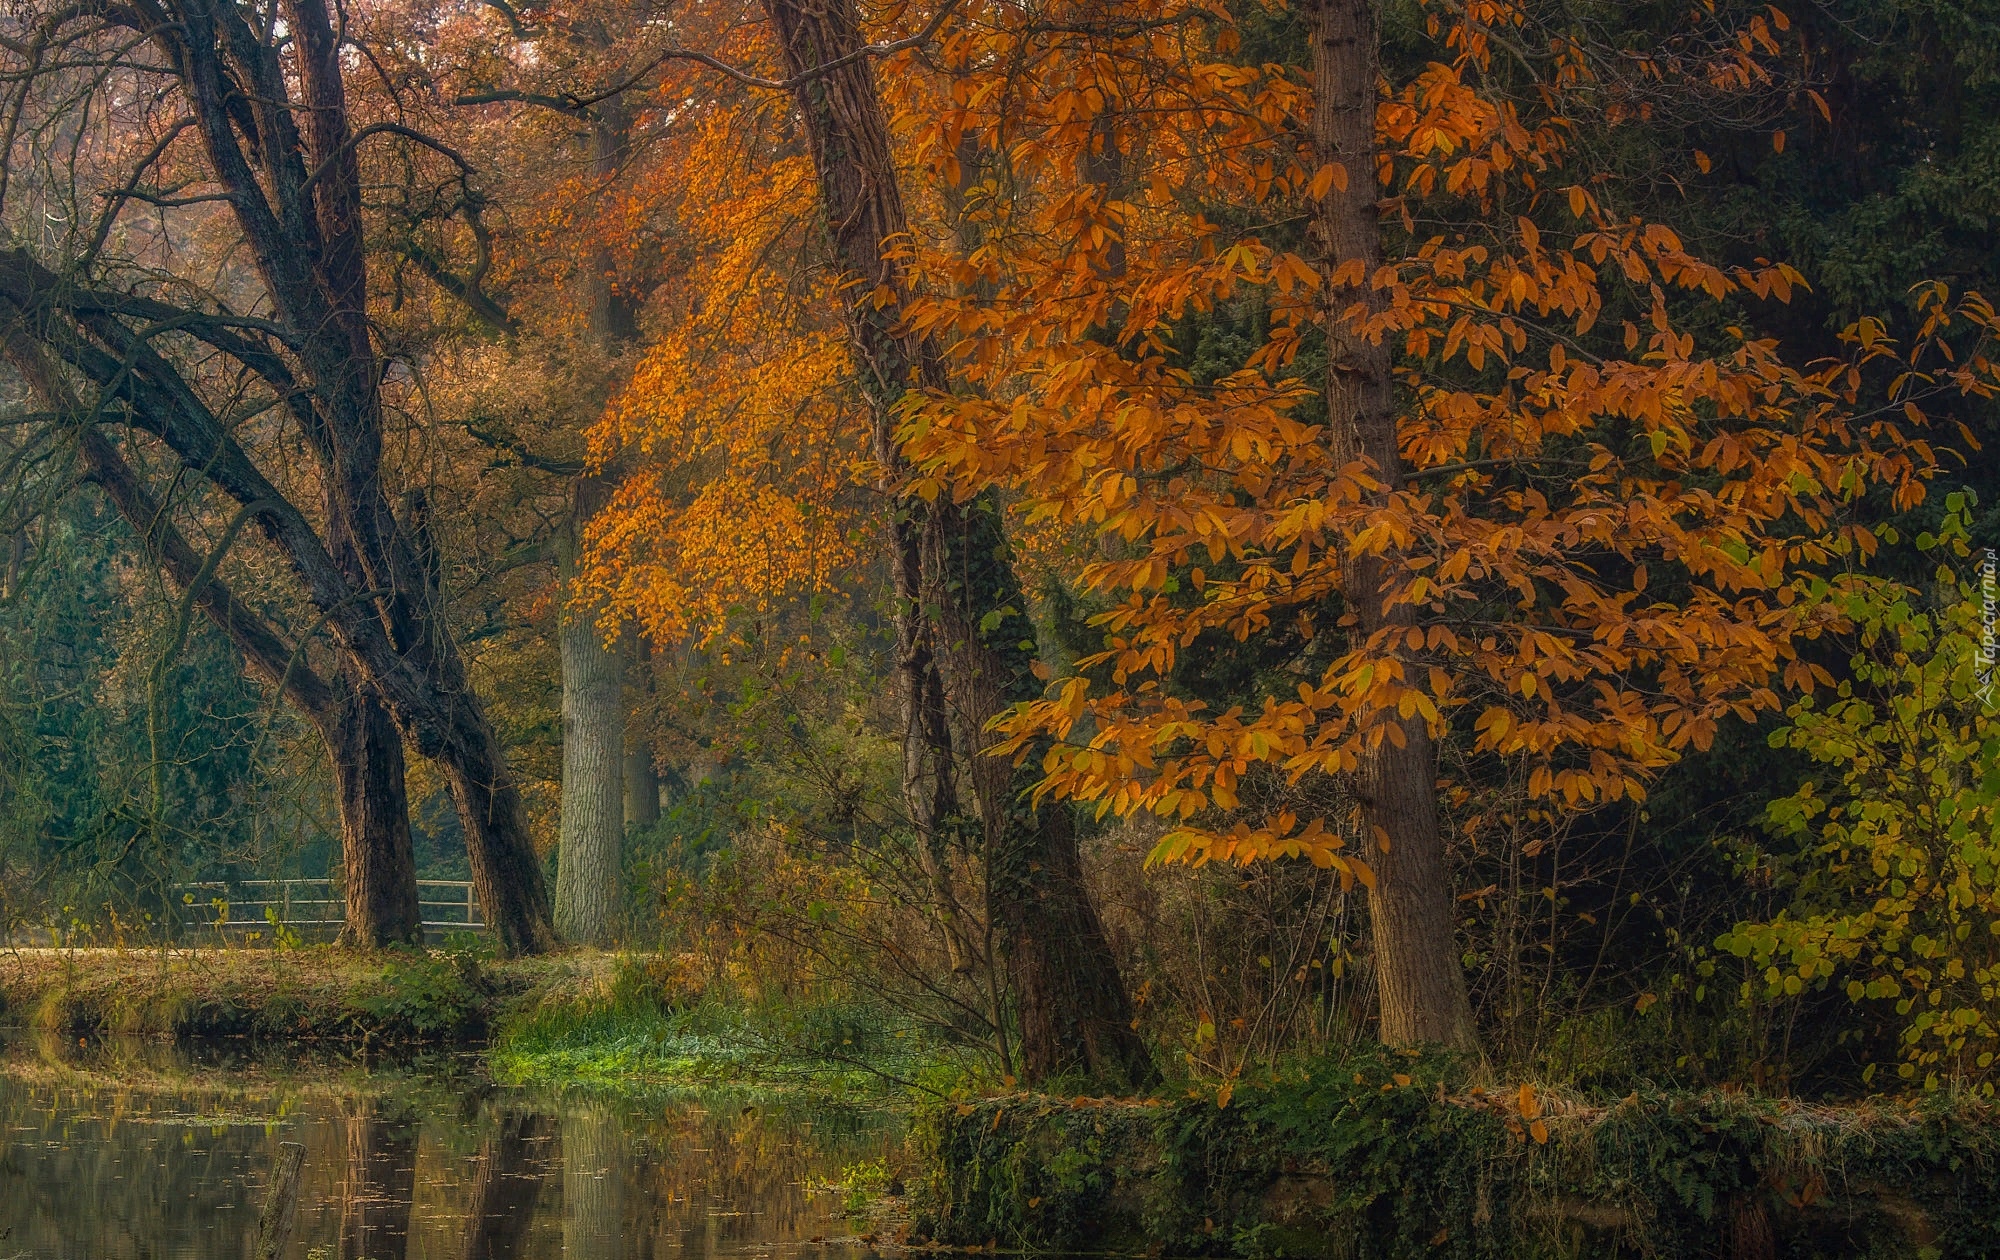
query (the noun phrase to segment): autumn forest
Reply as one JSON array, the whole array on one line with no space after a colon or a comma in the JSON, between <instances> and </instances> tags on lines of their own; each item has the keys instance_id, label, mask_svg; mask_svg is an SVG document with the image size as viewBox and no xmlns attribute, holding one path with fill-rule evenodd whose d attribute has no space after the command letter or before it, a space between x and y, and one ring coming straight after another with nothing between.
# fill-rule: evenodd
<instances>
[{"instance_id":1,"label":"autumn forest","mask_svg":"<svg viewBox=\"0 0 2000 1260\"><path fill-rule=\"evenodd\" d=\"M1249 1255L1989 1255L2000 1215L2000 700L1995 700L2000 296L2000 10L1989 0L568 0L18 0L0 18L0 924L11 963L5 1022L66 1034L485 1045L503 1082L562 1090L768 1086L883 1098L910 1135L842 1186L869 1243ZM320 1013L286 986L321 973L359 986Z\"/></svg>"}]
</instances>

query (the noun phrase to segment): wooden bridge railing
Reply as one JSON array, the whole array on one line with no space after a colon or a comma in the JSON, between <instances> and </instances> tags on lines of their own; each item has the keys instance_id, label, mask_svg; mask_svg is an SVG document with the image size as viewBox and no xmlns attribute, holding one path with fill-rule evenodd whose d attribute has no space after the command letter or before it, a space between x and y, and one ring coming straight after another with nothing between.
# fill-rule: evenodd
<instances>
[{"instance_id":1,"label":"wooden bridge railing","mask_svg":"<svg viewBox=\"0 0 2000 1260\"><path fill-rule=\"evenodd\" d=\"M272 921L266 910L274 910L277 924L312 937L334 936L345 923L344 902L331 879L307 879L204 881L175 886L174 891L181 899L181 927L194 930L254 931L270 929ZM470 880L417 880L422 926L428 930L483 930L485 925L477 894ZM218 916L216 902L221 901L227 912Z\"/></svg>"}]
</instances>

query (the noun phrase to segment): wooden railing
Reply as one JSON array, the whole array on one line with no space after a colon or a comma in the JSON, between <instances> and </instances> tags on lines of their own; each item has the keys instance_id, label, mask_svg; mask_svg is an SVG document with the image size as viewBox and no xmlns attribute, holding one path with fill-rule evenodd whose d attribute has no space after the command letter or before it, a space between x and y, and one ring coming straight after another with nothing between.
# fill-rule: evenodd
<instances>
[{"instance_id":1,"label":"wooden railing","mask_svg":"<svg viewBox=\"0 0 2000 1260\"><path fill-rule=\"evenodd\" d=\"M278 924L312 938L332 936L345 924L345 903L330 879L205 881L175 886L173 891L181 903L181 922L184 929L252 932L270 929L273 916ZM485 925L477 894L470 880L417 880L422 926L428 930L483 930ZM226 913L218 916L218 900L226 907Z\"/></svg>"}]
</instances>

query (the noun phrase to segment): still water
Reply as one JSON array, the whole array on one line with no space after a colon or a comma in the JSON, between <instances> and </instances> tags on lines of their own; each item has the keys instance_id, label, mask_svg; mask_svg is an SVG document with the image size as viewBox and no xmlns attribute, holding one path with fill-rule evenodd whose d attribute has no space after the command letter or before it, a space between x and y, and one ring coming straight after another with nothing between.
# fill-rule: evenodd
<instances>
[{"instance_id":1,"label":"still water","mask_svg":"<svg viewBox=\"0 0 2000 1260\"><path fill-rule=\"evenodd\" d=\"M164 1061L160 1049L105 1049L78 1060L42 1045L0 1051L0 1260L234 1260L251 1255L265 1186L281 1140L307 1148L290 1260L636 1260L653 1257L867 1257L829 1182L850 1165L893 1156L901 1135L882 1112L738 1098L638 1102L499 1090L451 1064L372 1073L347 1065Z\"/></svg>"}]
</instances>

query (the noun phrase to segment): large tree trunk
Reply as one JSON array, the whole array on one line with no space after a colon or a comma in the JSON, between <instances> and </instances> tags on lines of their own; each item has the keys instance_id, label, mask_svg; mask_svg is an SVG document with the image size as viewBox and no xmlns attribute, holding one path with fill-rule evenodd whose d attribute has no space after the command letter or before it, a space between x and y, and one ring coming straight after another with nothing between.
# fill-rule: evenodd
<instances>
[{"instance_id":1,"label":"large tree trunk","mask_svg":"<svg viewBox=\"0 0 2000 1260\"><path fill-rule=\"evenodd\" d=\"M623 664L616 649L608 646L589 608L564 608L559 631L562 678L563 771L555 912L557 932L574 943L602 946L612 943L617 921L621 877L620 854L624 820L620 778L624 751L624 721L621 703ZM581 485L577 515L585 512Z\"/></svg>"},{"instance_id":2,"label":"large tree trunk","mask_svg":"<svg viewBox=\"0 0 2000 1260\"><path fill-rule=\"evenodd\" d=\"M343 944L368 949L397 944L422 944L423 934L406 797L404 756L401 737L385 707L372 692L343 675L339 682L343 695L328 725L327 744L332 765L342 843L346 921L339 938Z\"/></svg>"},{"instance_id":3,"label":"large tree trunk","mask_svg":"<svg viewBox=\"0 0 2000 1260\"><path fill-rule=\"evenodd\" d=\"M1385 738L1365 753L1355 784L1361 804L1365 855L1376 876L1368 900L1380 1005L1380 1038L1391 1045L1435 1044L1477 1053L1478 1043L1454 936L1452 891L1437 812L1435 747L1423 718L1392 719L1402 739ZM1376 170L1377 20L1375 0L1308 0L1315 104L1310 136L1318 164L1338 163L1346 172L1345 189L1336 186L1318 206L1313 227L1328 277L1342 263L1359 260L1367 278L1382 264ZM1351 303L1381 301L1364 279L1362 285L1326 285L1326 324L1329 346L1325 400L1336 459L1366 459L1383 485L1378 498L1393 491L1402 473L1389 347L1356 335L1341 314ZM1357 619L1357 639L1415 624L1414 612L1404 603L1383 611L1401 566L1399 554L1349 555L1343 576L1346 599Z\"/></svg>"},{"instance_id":4,"label":"large tree trunk","mask_svg":"<svg viewBox=\"0 0 2000 1260\"><path fill-rule=\"evenodd\" d=\"M1148 1083L1156 1076L1148 1053L1131 1025L1131 1005L1086 889L1067 806L1036 811L1020 793L1029 780L1003 760L981 756L986 722L1032 685L1031 654L1017 647L1026 622L1005 626L988 643L979 628L987 615L1025 607L996 513L891 500L891 561L898 606L898 690L904 722L905 794L920 833L949 937L962 914L940 852L947 821L957 811L952 744L968 755L994 897L988 911L998 931L1022 1018L1022 1075L1032 1083L1078 1070L1122 1085ZM893 494L905 468L894 434L897 406L910 386L943 389L946 375L935 346L898 328L905 277L884 245L909 231L883 111L852 0L765 0L792 78L818 177L822 209L838 263L855 280L847 313L860 384L872 407L874 451ZM949 570L954 559L979 570L973 581ZM873 295L884 286L899 300L880 304Z\"/></svg>"},{"instance_id":5,"label":"large tree trunk","mask_svg":"<svg viewBox=\"0 0 2000 1260\"><path fill-rule=\"evenodd\" d=\"M584 475L575 482L559 555L565 601L560 611L559 650L561 661L563 757L555 917L557 932L574 943L601 946L613 943L619 911L624 820L621 796L625 725L622 704L622 662L616 649L606 645L592 609L573 604L583 536L592 518L608 499L608 488L600 476ZM629 296L616 285L615 265L608 247L593 250L582 285L592 338L605 354L616 354L637 335L636 312ZM620 99L615 96L601 103L589 133L593 174L602 181L614 176L627 127Z\"/></svg>"}]
</instances>

